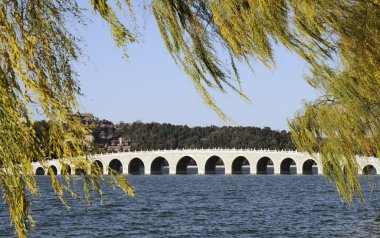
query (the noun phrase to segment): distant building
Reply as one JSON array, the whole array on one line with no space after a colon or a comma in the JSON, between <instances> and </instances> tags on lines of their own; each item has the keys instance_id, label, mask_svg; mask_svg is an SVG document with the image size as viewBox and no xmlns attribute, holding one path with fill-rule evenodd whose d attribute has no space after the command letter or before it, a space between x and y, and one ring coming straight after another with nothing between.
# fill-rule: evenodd
<instances>
[{"instance_id":1,"label":"distant building","mask_svg":"<svg viewBox=\"0 0 380 238\"><path fill-rule=\"evenodd\" d=\"M131 143L130 139L128 139L120 137L118 140L113 140L111 141L111 145L107 146L106 144L106 148L107 152L117 152L130 151L132 143Z\"/></svg>"},{"instance_id":2,"label":"distant building","mask_svg":"<svg viewBox=\"0 0 380 238\"><path fill-rule=\"evenodd\" d=\"M102 130L99 135L99 136L101 139L105 139L106 137L106 135L104 130Z\"/></svg>"},{"instance_id":3,"label":"distant building","mask_svg":"<svg viewBox=\"0 0 380 238\"><path fill-rule=\"evenodd\" d=\"M79 113L79 118L81 119L81 123L85 125L90 125L94 123L95 119L92 113Z\"/></svg>"},{"instance_id":4,"label":"distant building","mask_svg":"<svg viewBox=\"0 0 380 238\"><path fill-rule=\"evenodd\" d=\"M100 120L94 117L93 113L78 113L81 123L94 132L94 127L99 134L96 135L90 134L85 135L85 141L91 143L95 141L103 147L102 150L108 152L117 152L130 151L132 143L129 138L125 138L121 137L117 139L114 138L114 134L116 129L112 122L105 120Z\"/></svg>"},{"instance_id":5,"label":"distant building","mask_svg":"<svg viewBox=\"0 0 380 238\"><path fill-rule=\"evenodd\" d=\"M88 127L88 126L92 125L95 121L95 119L92 113L78 113L82 124ZM85 141L90 143L94 141L94 136L90 133L85 135Z\"/></svg>"},{"instance_id":6,"label":"distant building","mask_svg":"<svg viewBox=\"0 0 380 238\"><path fill-rule=\"evenodd\" d=\"M93 142L94 140L94 136L91 134L86 134L85 137L85 141L89 142Z\"/></svg>"}]
</instances>

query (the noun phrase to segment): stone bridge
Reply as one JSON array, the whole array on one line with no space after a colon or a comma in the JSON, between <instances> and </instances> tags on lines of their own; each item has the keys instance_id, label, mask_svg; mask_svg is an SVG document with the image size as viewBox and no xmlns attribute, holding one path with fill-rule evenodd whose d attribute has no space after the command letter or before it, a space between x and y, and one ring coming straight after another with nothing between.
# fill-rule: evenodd
<instances>
[{"instance_id":1,"label":"stone bridge","mask_svg":"<svg viewBox=\"0 0 380 238\"><path fill-rule=\"evenodd\" d=\"M144 151L100 154L94 155L91 159L95 167L104 174L108 174L112 171L125 174L143 174L147 175L156 174L197 174L201 175L208 174L223 173L229 175L246 173L255 175L258 174L317 174L321 175L323 170L321 162L318 155L313 156L303 153L295 151L267 150L237 149L185 149L181 150L166 150ZM376 174L380 169L380 162L378 158L372 157L357 157L358 163L360 167L358 173L361 174ZM58 175L62 175L62 164L57 160L48 160L48 167L45 168L38 163L33 163L34 170L36 175L46 175L48 170L53 172ZM79 174L82 172L71 165L65 165L69 174Z\"/></svg>"}]
</instances>

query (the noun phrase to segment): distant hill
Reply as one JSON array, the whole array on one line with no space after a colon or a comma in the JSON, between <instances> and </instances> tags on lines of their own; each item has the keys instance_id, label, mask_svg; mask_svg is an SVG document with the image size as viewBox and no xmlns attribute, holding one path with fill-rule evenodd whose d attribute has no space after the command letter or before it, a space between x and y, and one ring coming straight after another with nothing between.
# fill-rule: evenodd
<instances>
[{"instance_id":1,"label":"distant hill","mask_svg":"<svg viewBox=\"0 0 380 238\"><path fill-rule=\"evenodd\" d=\"M233 148L280 149L293 150L295 147L290 137L290 133L284 130L279 132L268 127L261 128L255 127L219 127L215 126L199 127L190 127L182 125L173 125L166 123L143 123L141 122L127 123L122 122L115 124L107 120L102 120L94 118L85 122L87 126L91 127L93 142L93 152L107 152L125 150L155 150L159 149L218 148ZM45 121L37 121L35 125L38 136L45 142L49 124Z\"/></svg>"},{"instance_id":2,"label":"distant hill","mask_svg":"<svg viewBox=\"0 0 380 238\"><path fill-rule=\"evenodd\" d=\"M291 139L289 131L278 131L272 130L268 127L261 128L253 127L219 127L215 126L199 127L191 127L180 125L173 125L166 123L140 123L142 122L126 123L121 122L115 125L111 122L103 120L97 122L93 134L95 144L101 147L104 146L114 144L119 138L130 139L132 150L148 150L165 149L188 148L249 148L288 149L296 149Z\"/></svg>"}]
</instances>

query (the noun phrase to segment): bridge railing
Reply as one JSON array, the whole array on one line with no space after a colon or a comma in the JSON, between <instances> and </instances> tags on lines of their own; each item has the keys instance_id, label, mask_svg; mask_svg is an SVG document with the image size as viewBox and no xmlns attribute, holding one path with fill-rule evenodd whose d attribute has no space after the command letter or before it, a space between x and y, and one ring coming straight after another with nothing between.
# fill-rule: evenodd
<instances>
[{"instance_id":1,"label":"bridge railing","mask_svg":"<svg viewBox=\"0 0 380 238\"><path fill-rule=\"evenodd\" d=\"M266 149L246 148L199 148L178 148L174 149L168 149L148 150L136 150L132 151L116 152L110 152L97 154L94 156L99 155L106 155L125 154L146 153L150 153L154 152L158 153L167 152L190 151L198 151L211 152L209 151L216 152L223 152L236 151L247 152L247 151L251 152L272 153L279 153L277 152L286 153L298 153L298 151L296 150L290 150Z\"/></svg>"}]
</instances>

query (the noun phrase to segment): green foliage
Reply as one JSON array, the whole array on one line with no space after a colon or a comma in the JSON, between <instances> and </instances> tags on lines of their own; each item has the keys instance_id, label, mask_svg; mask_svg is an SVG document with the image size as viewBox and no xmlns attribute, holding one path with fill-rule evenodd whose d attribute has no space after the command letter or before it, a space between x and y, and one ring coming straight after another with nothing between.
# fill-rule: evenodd
<instances>
[{"instance_id":1,"label":"green foliage","mask_svg":"<svg viewBox=\"0 0 380 238\"><path fill-rule=\"evenodd\" d=\"M0 188L9 207L10 216L19 237L26 237L27 233L28 223L35 224L29 213L27 191L33 195L38 195L38 190L31 162L38 161L42 164L46 164L46 158L56 157L63 163L63 158L84 171L89 171L90 163L86 156L84 138L86 131L82 126L76 113L78 107L76 97L81 94L72 65L77 59L80 51L76 37L67 30L67 22L73 20L83 23L82 9L78 7L75 1L64 1L37 0L31 1L8 0L0 2L0 106L0 159L2 168L0 170ZM118 20L116 14L106 1L92 1L94 8L94 12L98 12L110 25L117 44L123 46L127 43L133 41L133 37ZM71 181L68 176L62 181L51 175L52 186L60 199L65 203L64 196L66 190L73 196L77 196L71 189ZM85 195L90 202L90 186L101 196L96 180L104 178L85 173L84 177ZM115 176L112 182L129 194L131 188L124 178L117 179ZM43 115L47 121L39 124L35 131L33 117L37 114ZM36 143L41 133L47 134L46 139Z\"/></svg>"},{"instance_id":2,"label":"green foliage","mask_svg":"<svg viewBox=\"0 0 380 238\"><path fill-rule=\"evenodd\" d=\"M305 30L305 19L311 18L310 13L318 8L312 1L303 1L300 5L298 1L274 0L246 0L226 1L216 0L204 1L170 0L164 1L154 0L151 6L163 39L168 50L174 59L191 78L208 106L215 110L222 119L229 119L215 103L209 92L209 88L224 92L227 86L238 93L245 99L249 101L242 91L236 62L245 62L250 66L251 61L259 60L262 64L269 68L273 68L275 64L273 52L273 45L279 43L303 56L309 63L315 63L320 59L330 57L333 52L330 43L321 36L321 32L312 25ZM222 61L224 55L229 55L229 62ZM319 25L319 23L311 19L311 24Z\"/></svg>"},{"instance_id":3,"label":"green foliage","mask_svg":"<svg viewBox=\"0 0 380 238\"><path fill-rule=\"evenodd\" d=\"M310 28L312 23L315 29L327 36L330 34L329 43L336 51L336 61L327 63L322 61L312 64L311 69L311 76L307 78L311 85L320 90L324 95L312 103L307 103L302 111L298 112L294 119L290 124L292 131L293 138L298 148L311 152L319 151L321 154L325 172L336 183L338 191L343 198L350 202L358 195L362 200L362 191L357 173L359 168L354 155L379 156L380 148L380 122L379 118L380 112L380 93L378 89L380 85L380 6L378 1L344 1L334 5L332 0L330 4L326 3L318 5L318 12L313 11L317 21L309 15L305 22L305 27ZM322 25L314 23L323 21Z\"/></svg>"},{"instance_id":4,"label":"green foliage","mask_svg":"<svg viewBox=\"0 0 380 238\"><path fill-rule=\"evenodd\" d=\"M224 118L224 114L215 105L211 97L205 89L214 88L224 92L223 85L227 85L242 94L235 62L245 62L249 65L252 60L258 60L264 65L271 68L274 64L273 45L280 44L297 53L309 64L309 74L305 79L313 86L323 95L316 101L305 105L304 109L298 113L290 124L294 141L299 149L312 153L317 151L321 153L325 171L329 179L335 182L339 193L346 201L350 202L357 196L362 199L362 192L357 173L356 155L378 155L380 148L379 104L380 64L380 2L376 0L359 1L331 0L243 0L229 1L215 0L203 1L169 0L167 1L153 1L152 7L162 35L169 51L175 60L180 63L196 84L208 104ZM230 55L230 61L226 63L220 62L224 51ZM234 73L237 80L237 86L232 86Z\"/></svg>"},{"instance_id":5,"label":"green foliage","mask_svg":"<svg viewBox=\"0 0 380 238\"><path fill-rule=\"evenodd\" d=\"M130 139L132 143L132 150L149 150L170 149L220 148L238 148L277 149L294 150L295 148L291 140L289 132L284 131L278 132L267 127L262 129L254 127L218 127L214 126L202 127L195 127L191 128L187 126L155 123L121 123L114 125L104 123L111 123L104 120L96 120L94 130L92 133L99 152L103 152L105 144L110 145L112 140L116 140L121 137Z\"/></svg>"}]
</instances>

